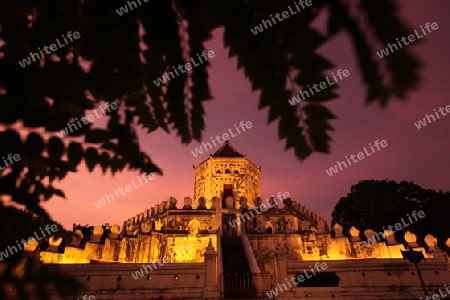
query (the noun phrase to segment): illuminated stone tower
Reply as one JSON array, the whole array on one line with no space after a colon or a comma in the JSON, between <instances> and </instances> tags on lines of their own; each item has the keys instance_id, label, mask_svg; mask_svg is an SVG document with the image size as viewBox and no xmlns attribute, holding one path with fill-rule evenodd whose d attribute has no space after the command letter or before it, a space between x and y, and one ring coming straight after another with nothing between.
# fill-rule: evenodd
<instances>
[{"instance_id":1,"label":"illuminated stone tower","mask_svg":"<svg viewBox=\"0 0 450 300\"><path fill-rule=\"evenodd\" d=\"M240 208L240 197L246 197L250 208L254 208L254 199L260 196L260 168L248 160L245 155L241 154L226 141L218 150L194 169L195 174L194 197L195 204L200 197L204 197L206 201L206 207L211 208L211 198L216 197L221 198L222 207L224 207L226 198L230 196L234 198L234 208Z\"/></svg>"}]
</instances>

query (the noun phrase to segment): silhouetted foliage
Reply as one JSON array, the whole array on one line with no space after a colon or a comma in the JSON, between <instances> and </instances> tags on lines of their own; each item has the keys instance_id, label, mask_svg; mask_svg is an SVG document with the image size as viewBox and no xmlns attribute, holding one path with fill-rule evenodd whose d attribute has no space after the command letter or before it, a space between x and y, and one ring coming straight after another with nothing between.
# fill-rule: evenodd
<instances>
[{"instance_id":1,"label":"silhouetted foliage","mask_svg":"<svg viewBox=\"0 0 450 300\"><path fill-rule=\"evenodd\" d=\"M73 232L77 231L75 230L80 230L83 235L83 237L80 242L81 245L83 245L88 241L90 240L91 234L94 228L94 226L84 225L86 226L76 225L74 223L73 228Z\"/></svg>"},{"instance_id":2,"label":"silhouetted foliage","mask_svg":"<svg viewBox=\"0 0 450 300\"><path fill-rule=\"evenodd\" d=\"M115 11L128 3L122 0L63 0L49 1L1 0L0 8L0 155L19 154L21 159L0 171L0 197L9 199L47 221L51 219L40 204L54 196L65 197L64 192L52 186L55 180L62 180L84 162L91 172L96 166L113 174L126 168L147 173L161 171L141 148L136 133L137 128L144 128L149 133L159 128L167 132L175 131L185 145L195 140L201 141L204 128L204 102L212 99L208 82L208 62L194 67L190 72L181 74L161 87L152 82L174 66L182 65L205 50L204 43L212 38L212 31L223 27L223 38L230 55L238 59L237 69L243 69L254 90L261 91L259 109L269 107L269 122L278 121L280 139L286 140L286 149L293 148L297 158L303 160L314 152L329 153L331 137L327 133L333 129L329 121L336 117L323 103L337 98L337 84L311 96L293 107L286 101L300 90L325 80L325 71L335 66L318 52L319 47L342 30L349 34L367 91L366 102L377 102L384 107L393 96L405 100L407 92L418 87L420 65L407 46L392 53L381 62L375 57L374 41L382 47L399 37L408 35L410 31L400 19L393 0L362 0L353 14L343 0L314 0L312 6L255 36L250 30L272 14L285 11L292 1L239 0L217 1L150 0L120 17ZM91 110L99 110L106 102L115 103L119 109L111 110L103 117L106 122L105 128L92 128L91 123L82 126L61 139L55 136L70 123L76 123ZM49 46L69 32L80 32L80 38L58 49L25 67L17 63L45 45ZM325 10L330 11L326 35L311 27L312 22ZM365 19L366 27L358 26L357 17ZM10 222L10 215L2 223Z\"/></svg>"},{"instance_id":3,"label":"silhouetted foliage","mask_svg":"<svg viewBox=\"0 0 450 300\"><path fill-rule=\"evenodd\" d=\"M336 98L337 84L311 96L295 107L286 100L301 89L325 80L324 72L335 65L317 52L318 48L342 30L349 33L367 92L366 101L386 105L392 97L405 98L408 91L417 88L420 65L407 46L379 61L371 42L377 42L381 47L410 32L399 18L397 9L392 0L363 0L353 16L342 0L314 0L313 5L256 35L249 30L272 14L286 10L293 1L178 1L150 0L120 17L115 11L127 3L120 0L92 0L42 1L38 2L7 0L0 3L0 38L6 43L1 47L0 72L0 122L5 126L0 135L2 153L20 154L21 160L13 165L8 176L2 171L0 194L11 195L14 201L43 216L45 212L38 203L55 195L63 197L64 193L51 185L55 179L61 180L70 172L74 172L83 160L91 171L96 166L114 173L126 167L144 172L162 172L140 148L136 133L138 126L151 132L159 128L166 131L175 130L182 143L189 143L194 139L200 141L204 123L203 102L212 99L208 83L207 62L193 68L190 73L183 73L158 88L153 82L165 72L202 52L204 43L212 38L212 31L224 27L224 41L230 55L238 58L238 68L243 68L254 90L261 90L260 108L269 107L269 122L279 120L279 137L286 140L286 148L294 148L297 158L304 159L314 151L328 153L331 127L329 120L336 117L323 103ZM118 109L106 113L107 125L105 129L92 128L90 123L74 131L62 140L52 135L84 116L88 110L98 109L104 101L117 103ZM45 45L49 45L71 30L80 32L80 38L23 68L17 63ZM324 9L330 12L326 36L313 28L311 24ZM18 123L27 129L41 129L22 139L13 125ZM358 17L364 17L367 24L364 30L357 22ZM146 44L146 49L140 47L140 43ZM369 31L374 39L369 41Z\"/></svg>"},{"instance_id":4,"label":"silhouetted foliage","mask_svg":"<svg viewBox=\"0 0 450 300\"><path fill-rule=\"evenodd\" d=\"M425 217L414 222L410 225L395 233L397 241L404 242L404 232L410 231L416 234L419 244L424 238L429 233L438 239L438 246L448 251L448 247L444 244L450 236L450 221L448 217L450 213L450 193L441 191L437 192L430 189L424 189L412 182L403 181L399 183L392 181L363 180L352 186L346 197L340 198L332 213L332 227L335 223L339 223L344 229L347 234L351 226L354 226L360 230L360 235L362 239L366 239L363 232L367 229L371 229L378 232L382 232L390 225L394 226L397 223L401 223L401 217L408 223L407 214L411 215L414 210L418 211L422 209L425 213Z\"/></svg>"},{"instance_id":5,"label":"silhouetted foliage","mask_svg":"<svg viewBox=\"0 0 450 300\"><path fill-rule=\"evenodd\" d=\"M13 207L5 207L0 200L0 218L1 222L0 233L0 299L11 299L8 291L16 291L17 295L14 299L33 299L34 292L39 299L48 299L51 293L48 283L56 287L59 295L64 299L74 299L83 286L74 277L65 275L57 268L49 266L43 266L39 261L39 251L44 250L48 245L47 238L40 240L36 250L34 254L29 253L25 255L23 248L17 245L22 239L27 241L29 237L35 237L35 232L39 238L43 237L40 228L44 228L49 222L41 218L36 217L25 211L17 209ZM59 231L55 234L55 238L61 236L67 241L71 234L63 230L61 225L57 223L50 223L58 225Z\"/></svg>"}]
</instances>

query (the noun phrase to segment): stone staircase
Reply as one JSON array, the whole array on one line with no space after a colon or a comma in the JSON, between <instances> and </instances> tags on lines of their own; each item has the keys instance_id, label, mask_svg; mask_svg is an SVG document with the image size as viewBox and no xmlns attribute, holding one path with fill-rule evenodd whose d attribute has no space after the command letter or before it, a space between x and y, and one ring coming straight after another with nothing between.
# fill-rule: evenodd
<instances>
[{"instance_id":1,"label":"stone staircase","mask_svg":"<svg viewBox=\"0 0 450 300\"><path fill-rule=\"evenodd\" d=\"M222 237L222 245L223 271L224 273L221 278L224 284L223 288L224 294L224 299L238 299L242 300L251 299L258 299L256 290L254 286L250 269L242 242L240 237Z\"/></svg>"}]
</instances>

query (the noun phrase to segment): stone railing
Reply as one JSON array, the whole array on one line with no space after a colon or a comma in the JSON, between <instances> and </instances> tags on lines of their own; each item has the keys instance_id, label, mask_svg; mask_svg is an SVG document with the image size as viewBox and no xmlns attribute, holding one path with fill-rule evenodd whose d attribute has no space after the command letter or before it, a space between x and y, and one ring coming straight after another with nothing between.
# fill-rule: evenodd
<instances>
[{"instance_id":1,"label":"stone railing","mask_svg":"<svg viewBox=\"0 0 450 300\"><path fill-rule=\"evenodd\" d=\"M245 251L245 252L250 269L252 273L261 273L260 269L257 263L257 261L253 253L253 251L249 241L245 233L245 230L242 230L241 233L241 238Z\"/></svg>"},{"instance_id":2,"label":"stone railing","mask_svg":"<svg viewBox=\"0 0 450 300\"><path fill-rule=\"evenodd\" d=\"M404 233L404 237L407 244L406 246L396 241L394 234L388 230L384 231L383 238L378 234L379 238L374 237L374 232L366 229L365 234L368 240L362 241L359 237L359 231L353 227L350 231L351 237L346 237L342 235L342 228L338 225L334 225L335 237L332 238L330 233L320 234L312 232L306 232L284 235L281 243L281 237L276 235L264 234L262 239L261 234L245 234L249 240L256 258L260 266L263 261L274 256L274 253L280 243L283 249L285 249L288 260L294 261L298 260L303 261L365 259L371 258L376 259L393 259L402 258L401 252L409 248L423 253L424 257L438 259L445 262L448 256L437 245L437 239L430 235L426 236L422 243L427 246L419 246L416 235L408 231ZM450 245L450 238L447 244Z\"/></svg>"}]
</instances>

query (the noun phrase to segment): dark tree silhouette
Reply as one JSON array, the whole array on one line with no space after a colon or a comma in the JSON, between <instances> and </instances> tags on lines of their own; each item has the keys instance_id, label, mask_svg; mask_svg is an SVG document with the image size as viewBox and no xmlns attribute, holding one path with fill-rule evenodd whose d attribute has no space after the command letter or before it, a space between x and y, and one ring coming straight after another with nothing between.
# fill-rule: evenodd
<instances>
[{"instance_id":1,"label":"dark tree silhouette","mask_svg":"<svg viewBox=\"0 0 450 300\"><path fill-rule=\"evenodd\" d=\"M162 172L139 146L135 128L141 127L151 132L159 128L166 131L175 130L182 143L189 143L194 139L200 141L204 123L203 102L212 98L208 84L207 62L199 65L158 87L153 82L166 71L181 64L205 50L203 43L212 38L212 30L224 27L224 41L230 55L238 58L238 68L243 68L254 90L261 90L260 108L269 107L269 122L279 120L279 137L286 140L286 148L294 148L297 158L304 159L314 151L328 153L331 127L329 120L336 117L322 103L337 98L335 85L311 96L295 107L286 100L300 89L325 80L324 71L335 66L316 50L329 39L344 29L349 34L367 91L366 101L385 106L392 97L405 99L407 91L417 88L419 64L408 47L400 49L381 60L376 57L372 44L376 42L382 46L410 32L404 23L399 20L397 8L391 0L362 0L358 8L359 16L352 16L343 1L329 0L315 0L312 6L256 35L249 30L272 14L286 10L291 1L222 1L216 2L151 0L121 16L115 11L127 3L120 0L15 1L5 0L0 3L0 37L5 43L0 50L0 123L4 125L0 135L2 153L20 154L22 159L11 167L12 173L0 175L0 194L10 195L14 201L41 215L46 216L38 202L65 194L51 185L54 179L62 179L83 161L91 171L97 165L114 173L127 167L144 172ZM71 123L76 123L89 110L103 108L104 101L115 104L119 108L107 112L107 129L92 128L90 122L61 139L54 135ZM23 68L18 62L45 45L50 45L69 32L79 31L79 38ZM324 9L330 12L327 35L323 35L310 25ZM18 124L30 134L22 139L16 128ZM358 26L357 17L365 19L365 27ZM373 33L374 40L368 40L369 33ZM42 183L46 177L50 184Z\"/></svg>"},{"instance_id":2,"label":"dark tree silhouette","mask_svg":"<svg viewBox=\"0 0 450 300\"><path fill-rule=\"evenodd\" d=\"M409 230L416 234L420 243L427 234L431 234L438 239L438 246L445 250L449 250L445 243L450 236L450 222L448 218L450 211L450 193L441 191L437 192L430 189L424 189L412 182L403 181L399 183L392 181L363 180L352 186L346 197L340 198L332 213L332 227L335 223L339 223L344 229L347 234L351 226L354 226L360 230L361 238L366 239L363 234L366 229L370 229L380 232L384 231L383 227L400 223L402 217L408 224L409 222L406 216L414 211L424 210L425 217L414 222L407 227L395 233L397 241L404 242L404 233Z\"/></svg>"},{"instance_id":3,"label":"dark tree silhouette","mask_svg":"<svg viewBox=\"0 0 450 300\"><path fill-rule=\"evenodd\" d=\"M17 241L26 240L30 237L35 237L35 232L40 239L44 237L38 228L45 228L45 225L49 225L48 221L33 215L26 211L17 209L11 206L5 207L0 200L0 299L32 299L30 292L30 285L36 287L31 293L36 293L37 299L48 299L48 284L54 285L62 299L75 299L79 290L84 286L75 279L65 275L56 267L48 266L43 266L39 261L39 253L24 255L23 246L19 247ZM59 228L55 236L57 237L61 236L65 241L69 242L71 238L71 233L64 231L61 224L53 222ZM38 250L44 244L48 244L44 238L37 246ZM16 297L11 298L9 291L16 290Z\"/></svg>"},{"instance_id":4,"label":"dark tree silhouette","mask_svg":"<svg viewBox=\"0 0 450 300\"><path fill-rule=\"evenodd\" d=\"M329 123L335 116L323 103L337 98L336 85L313 95L296 106L291 106L287 100L300 90L325 80L325 71L334 67L333 63L318 53L318 48L339 32L346 31L350 38L367 93L366 102L376 102L383 107L393 98L405 99L408 91L418 88L420 64L407 47L400 49L381 60L376 57L375 51L398 38L411 32L398 15L398 9L393 0L361 0L354 16L343 0L314 0L313 5L256 35L249 30L274 14L287 10L292 1L238 0L216 1L150 0L121 16L115 11L128 3L122 0L1 0L0 6L0 155L19 154L21 159L0 172L0 197L9 199L48 221L50 217L40 204L54 196L64 197L64 191L54 188L53 181L62 179L84 162L91 171L97 166L113 174L126 168L142 172L162 172L141 148L136 133L136 128L143 128L149 133L159 128L167 132L175 131L182 143L187 144L194 140L200 141L205 127L203 102L213 99L208 84L208 63L200 64L187 73L183 73L162 86L157 86L152 82L174 66L182 65L204 51L204 43L212 38L213 29L224 28L223 38L230 56L238 58L237 69L243 69L254 90L261 90L259 109L269 107L268 122L279 121L279 138L286 141L286 149L293 148L297 158L303 160L314 152L329 153L331 137L327 133L333 129ZM118 108L106 113L106 128L92 128L90 122L61 139L55 135L70 123L78 122L87 111L104 107L104 102L115 103ZM78 31L81 37L23 68L18 62L70 32ZM310 25L325 10L329 11L328 29L325 36ZM360 26L356 18L365 19L365 26Z\"/></svg>"}]
</instances>

